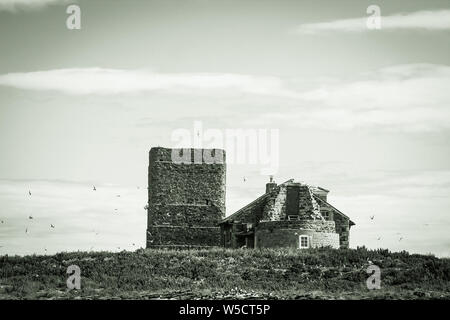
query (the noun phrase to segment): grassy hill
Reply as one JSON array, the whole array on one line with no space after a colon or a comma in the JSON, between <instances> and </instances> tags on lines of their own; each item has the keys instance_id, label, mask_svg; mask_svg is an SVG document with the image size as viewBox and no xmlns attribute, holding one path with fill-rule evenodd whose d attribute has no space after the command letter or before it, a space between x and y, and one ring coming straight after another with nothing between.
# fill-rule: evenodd
<instances>
[{"instance_id":1,"label":"grassy hill","mask_svg":"<svg viewBox=\"0 0 450 320\"><path fill-rule=\"evenodd\" d=\"M138 250L134 252L79 252L61 253L54 255L17 257L5 256L0 257L0 298L7 299L23 298L30 299L167 299L357 299L450 299L450 259L440 259L430 255L410 254L406 252L392 253L387 250L368 250L363 247L356 249L343 249L335 250L326 248L302 250L245 250L213 249L191 250ZM381 290L368 290L366 286L367 268L371 262L381 268ZM78 265L81 270L81 290L68 291L66 285L68 265Z\"/></svg>"}]
</instances>

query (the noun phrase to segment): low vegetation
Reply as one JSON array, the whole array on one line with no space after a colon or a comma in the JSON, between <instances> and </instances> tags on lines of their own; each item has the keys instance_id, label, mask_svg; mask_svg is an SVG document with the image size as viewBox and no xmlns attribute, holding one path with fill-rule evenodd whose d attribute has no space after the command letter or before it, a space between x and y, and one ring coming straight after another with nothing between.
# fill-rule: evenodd
<instances>
[{"instance_id":1,"label":"low vegetation","mask_svg":"<svg viewBox=\"0 0 450 320\"><path fill-rule=\"evenodd\" d=\"M134 252L72 252L53 255L37 255L21 257L0 256L0 298L7 299L282 299L450 299L450 259L440 259L430 255L410 254L406 252L393 253L386 250L371 250L361 247L356 249L343 249L335 250L327 248L300 250L277 249L251 250L247 249L155 250L138 250ZM381 267L381 290L368 290L366 284L369 275L366 271L370 263ZM67 267L71 265L78 265L81 270L81 290L68 290L66 283L68 276Z\"/></svg>"}]
</instances>

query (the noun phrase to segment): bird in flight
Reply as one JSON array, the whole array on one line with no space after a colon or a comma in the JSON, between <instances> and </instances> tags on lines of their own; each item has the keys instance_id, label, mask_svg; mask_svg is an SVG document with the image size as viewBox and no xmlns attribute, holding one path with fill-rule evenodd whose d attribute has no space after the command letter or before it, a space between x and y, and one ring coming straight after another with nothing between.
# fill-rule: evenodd
<instances>
[{"instance_id":1,"label":"bird in flight","mask_svg":"<svg viewBox=\"0 0 450 320\"><path fill-rule=\"evenodd\" d=\"M29 189L29 194L31 197L31 191Z\"/></svg>"},{"instance_id":2,"label":"bird in flight","mask_svg":"<svg viewBox=\"0 0 450 320\"><path fill-rule=\"evenodd\" d=\"M243 177L243 180L245 183L247 179L245 178L247 177Z\"/></svg>"},{"instance_id":3,"label":"bird in flight","mask_svg":"<svg viewBox=\"0 0 450 320\"><path fill-rule=\"evenodd\" d=\"M94 184L93 189L93 191L96 191L96 188Z\"/></svg>"},{"instance_id":4,"label":"bird in flight","mask_svg":"<svg viewBox=\"0 0 450 320\"><path fill-rule=\"evenodd\" d=\"M55 228L56 227L52 224L51 223L51 228Z\"/></svg>"},{"instance_id":5,"label":"bird in flight","mask_svg":"<svg viewBox=\"0 0 450 320\"><path fill-rule=\"evenodd\" d=\"M381 238L382 237L378 237L377 240L380 240Z\"/></svg>"},{"instance_id":6,"label":"bird in flight","mask_svg":"<svg viewBox=\"0 0 450 320\"><path fill-rule=\"evenodd\" d=\"M120 197L120 195L117 195L117 197Z\"/></svg>"},{"instance_id":7,"label":"bird in flight","mask_svg":"<svg viewBox=\"0 0 450 320\"><path fill-rule=\"evenodd\" d=\"M4 220L1 220L2 225L4 222Z\"/></svg>"},{"instance_id":8,"label":"bird in flight","mask_svg":"<svg viewBox=\"0 0 450 320\"><path fill-rule=\"evenodd\" d=\"M30 215L29 218L31 220L34 218Z\"/></svg>"},{"instance_id":9,"label":"bird in flight","mask_svg":"<svg viewBox=\"0 0 450 320\"><path fill-rule=\"evenodd\" d=\"M373 220L374 219L374 215L373 215L369 217L371 218L369 219Z\"/></svg>"},{"instance_id":10,"label":"bird in flight","mask_svg":"<svg viewBox=\"0 0 450 320\"><path fill-rule=\"evenodd\" d=\"M28 234L28 228L26 228L25 233Z\"/></svg>"},{"instance_id":11,"label":"bird in flight","mask_svg":"<svg viewBox=\"0 0 450 320\"><path fill-rule=\"evenodd\" d=\"M400 237L399 241L401 241L403 238L404 237Z\"/></svg>"}]
</instances>

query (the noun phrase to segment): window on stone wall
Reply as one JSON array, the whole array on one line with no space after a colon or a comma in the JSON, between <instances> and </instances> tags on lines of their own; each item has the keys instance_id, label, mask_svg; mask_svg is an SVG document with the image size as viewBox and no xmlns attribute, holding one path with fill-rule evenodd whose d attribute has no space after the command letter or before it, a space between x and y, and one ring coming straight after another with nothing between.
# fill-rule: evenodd
<instances>
[{"instance_id":1,"label":"window on stone wall","mask_svg":"<svg viewBox=\"0 0 450 320\"><path fill-rule=\"evenodd\" d=\"M330 212L326 211L322 212L322 217L323 215L324 219L328 221L329 219L330 221Z\"/></svg>"},{"instance_id":2,"label":"window on stone wall","mask_svg":"<svg viewBox=\"0 0 450 320\"><path fill-rule=\"evenodd\" d=\"M302 249L309 248L309 237L305 235L300 235L299 238L299 248Z\"/></svg>"}]
</instances>

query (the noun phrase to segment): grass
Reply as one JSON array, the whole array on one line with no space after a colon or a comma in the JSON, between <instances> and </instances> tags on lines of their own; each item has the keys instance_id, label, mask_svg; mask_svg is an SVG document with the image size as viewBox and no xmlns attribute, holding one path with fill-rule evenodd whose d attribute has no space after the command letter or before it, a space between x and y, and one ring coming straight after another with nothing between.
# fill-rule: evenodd
<instances>
[{"instance_id":1,"label":"grass","mask_svg":"<svg viewBox=\"0 0 450 320\"><path fill-rule=\"evenodd\" d=\"M278 249L249 250L245 249L158 250L152 249L116 253L106 252L73 252L42 256L38 255L21 257L0 256L0 298L9 299L147 299L343 299L450 299L450 259L440 259L430 255L410 254L406 252L393 253L386 250L371 250L361 247L356 249L341 249L337 250L326 248L302 250ZM366 286L367 268L371 262L381 268L381 290L368 290ZM74 264L81 268L81 290L68 291L66 284L68 266Z\"/></svg>"}]
</instances>

